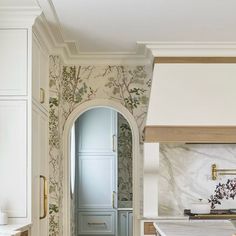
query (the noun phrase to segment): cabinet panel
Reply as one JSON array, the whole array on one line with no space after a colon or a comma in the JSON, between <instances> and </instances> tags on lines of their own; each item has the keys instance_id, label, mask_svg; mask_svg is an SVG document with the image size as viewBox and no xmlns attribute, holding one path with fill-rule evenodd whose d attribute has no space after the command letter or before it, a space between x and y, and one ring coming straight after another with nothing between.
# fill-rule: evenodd
<instances>
[{"instance_id":1,"label":"cabinet panel","mask_svg":"<svg viewBox=\"0 0 236 236\"><path fill-rule=\"evenodd\" d=\"M40 121L39 125L40 129L40 175L46 177L46 184L48 184L48 168L49 164L48 157L48 120L47 116L46 116L41 113L40 117ZM47 215L44 219L40 219L40 233L39 235L47 236L48 234L48 211L49 213L48 206L48 198L47 201ZM44 207L44 200L45 202L44 195L44 184L45 184L42 180L40 183L40 216L43 216L45 210Z\"/></svg>"},{"instance_id":2,"label":"cabinet panel","mask_svg":"<svg viewBox=\"0 0 236 236\"><path fill-rule=\"evenodd\" d=\"M41 103L42 106L46 109L48 109L48 101L49 79L48 81L49 75L49 59L48 55L41 50L40 57L40 89L43 89L44 102ZM40 100L42 99L41 97Z\"/></svg>"},{"instance_id":3,"label":"cabinet panel","mask_svg":"<svg viewBox=\"0 0 236 236\"><path fill-rule=\"evenodd\" d=\"M40 51L37 43L33 37L32 48L33 48L32 55L32 91L33 99L36 99L34 100L39 101L40 97L40 90L39 92L40 86Z\"/></svg>"},{"instance_id":4,"label":"cabinet panel","mask_svg":"<svg viewBox=\"0 0 236 236\"><path fill-rule=\"evenodd\" d=\"M27 30L21 29L23 30L9 29L0 29L0 62L1 68L0 85L1 83L0 90L0 95L26 95L27 93L27 34Z\"/></svg>"},{"instance_id":5,"label":"cabinet panel","mask_svg":"<svg viewBox=\"0 0 236 236\"><path fill-rule=\"evenodd\" d=\"M5 210L6 210L10 217L14 217L18 218L27 216L27 115L27 105L26 101L0 101L0 148L0 179L3 181L0 181L0 206Z\"/></svg>"},{"instance_id":6,"label":"cabinet panel","mask_svg":"<svg viewBox=\"0 0 236 236\"><path fill-rule=\"evenodd\" d=\"M80 156L79 163L79 191L78 196L79 208L112 208L113 202L113 197L112 193L115 188L115 179L114 174L115 160L113 156L109 157L87 156Z\"/></svg>"},{"instance_id":7,"label":"cabinet panel","mask_svg":"<svg viewBox=\"0 0 236 236\"><path fill-rule=\"evenodd\" d=\"M40 178L40 174L48 178L48 134L47 136L48 130L48 119L46 115L39 110L40 109L33 104L32 123L33 137L32 150L32 155L33 159L32 161L33 165L32 168L33 179L32 186L32 214L33 220L32 231L32 235L38 236L42 235L44 236L48 235L48 217L40 220L40 216L42 216L44 212L44 198L43 193L44 184Z\"/></svg>"},{"instance_id":8,"label":"cabinet panel","mask_svg":"<svg viewBox=\"0 0 236 236\"><path fill-rule=\"evenodd\" d=\"M115 133L115 126L116 128L115 120L116 112L110 109L102 108L95 108L97 109L92 109L86 112L80 116L78 124L77 124L79 132L78 147L79 147L78 151L81 152L96 152L96 153L100 152L113 153L113 146L112 137Z\"/></svg>"},{"instance_id":9,"label":"cabinet panel","mask_svg":"<svg viewBox=\"0 0 236 236\"><path fill-rule=\"evenodd\" d=\"M108 235L115 234L115 216L114 212L80 212L79 215L79 234L81 234L88 235L86 234L95 235Z\"/></svg>"},{"instance_id":10,"label":"cabinet panel","mask_svg":"<svg viewBox=\"0 0 236 236\"><path fill-rule=\"evenodd\" d=\"M49 58L47 54L43 51L36 37L33 37L33 42L32 63L32 88L33 98L35 102L39 105L43 107L47 110L48 108L48 87L49 81L48 83L49 73Z\"/></svg>"},{"instance_id":11,"label":"cabinet panel","mask_svg":"<svg viewBox=\"0 0 236 236\"><path fill-rule=\"evenodd\" d=\"M40 131L39 126L40 120L40 116L37 109L33 106L32 117L32 128L33 132L32 133L32 223L31 234L34 235L38 236L39 234L39 219L40 209L39 205L40 201L40 190L38 186L39 186L40 181L39 176L40 156Z\"/></svg>"},{"instance_id":12,"label":"cabinet panel","mask_svg":"<svg viewBox=\"0 0 236 236\"><path fill-rule=\"evenodd\" d=\"M119 212L118 215L118 235L121 236L128 236L128 229L127 214L126 212Z\"/></svg>"},{"instance_id":13,"label":"cabinet panel","mask_svg":"<svg viewBox=\"0 0 236 236\"><path fill-rule=\"evenodd\" d=\"M123 211L119 211L118 216L118 235L121 236L132 236L133 234L133 215L132 211L125 211L121 210Z\"/></svg>"}]
</instances>

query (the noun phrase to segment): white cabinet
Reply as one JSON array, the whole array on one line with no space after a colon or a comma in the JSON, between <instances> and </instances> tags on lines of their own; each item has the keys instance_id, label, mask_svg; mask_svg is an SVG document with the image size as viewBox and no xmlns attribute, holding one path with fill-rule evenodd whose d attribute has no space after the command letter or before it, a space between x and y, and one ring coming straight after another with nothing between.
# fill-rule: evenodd
<instances>
[{"instance_id":1,"label":"white cabinet","mask_svg":"<svg viewBox=\"0 0 236 236\"><path fill-rule=\"evenodd\" d=\"M27 94L27 82L28 78L27 73L28 52L27 43L27 29L0 29L0 63L1 67L0 86L0 96L25 95Z\"/></svg>"},{"instance_id":2,"label":"white cabinet","mask_svg":"<svg viewBox=\"0 0 236 236\"><path fill-rule=\"evenodd\" d=\"M0 88L0 190L0 207L9 214L11 224L32 224L32 236L47 236L48 228L48 218L40 219L48 207L45 196L48 193L44 191L44 180L39 176L45 176L48 180L48 115L47 111L48 103L48 54L43 46L43 42L37 40L32 31L32 25L35 19L41 12L34 9L34 14L30 14L30 9L26 17L23 10L18 12L25 20L17 20L18 18L9 11L0 16L0 63L1 67ZM40 100L40 88L45 90L44 104Z\"/></svg>"},{"instance_id":3,"label":"white cabinet","mask_svg":"<svg viewBox=\"0 0 236 236\"><path fill-rule=\"evenodd\" d=\"M0 169L0 205L9 215L9 217L14 217L23 218L27 216L27 194L28 190L26 172L27 174L27 121L26 123L27 117L26 116L27 106L26 101L0 101Z\"/></svg>"},{"instance_id":4,"label":"white cabinet","mask_svg":"<svg viewBox=\"0 0 236 236\"><path fill-rule=\"evenodd\" d=\"M33 157L32 164L32 217L33 221L32 230L32 235L44 236L48 235L48 216L47 218L48 206L47 199L45 198L48 193L45 194L44 190L46 182L48 178L48 137L48 116L42 113L38 107L33 105L32 120L32 128L33 132L32 141L32 159ZM46 208L44 207L46 203Z\"/></svg>"},{"instance_id":5,"label":"white cabinet","mask_svg":"<svg viewBox=\"0 0 236 236\"><path fill-rule=\"evenodd\" d=\"M48 83L49 59L48 55L44 52L43 47L39 42L36 37L37 36L33 35L32 48L32 90L33 102L41 106L45 109L48 110Z\"/></svg>"}]
</instances>

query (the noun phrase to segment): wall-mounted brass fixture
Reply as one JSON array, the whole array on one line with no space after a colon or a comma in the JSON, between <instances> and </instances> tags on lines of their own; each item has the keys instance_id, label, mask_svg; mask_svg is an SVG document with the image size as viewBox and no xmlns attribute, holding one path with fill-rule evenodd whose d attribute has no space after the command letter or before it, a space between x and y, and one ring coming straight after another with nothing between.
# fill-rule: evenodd
<instances>
[{"instance_id":1,"label":"wall-mounted brass fixture","mask_svg":"<svg viewBox=\"0 0 236 236\"><path fill-rule=\"evenodd\" d=\"M212 172L212 180L216 180L219 174L220 175L236 175L236 169L217 169L217 168L216 164L212 164L211 170Z\"/></svg>"}]
</instances>

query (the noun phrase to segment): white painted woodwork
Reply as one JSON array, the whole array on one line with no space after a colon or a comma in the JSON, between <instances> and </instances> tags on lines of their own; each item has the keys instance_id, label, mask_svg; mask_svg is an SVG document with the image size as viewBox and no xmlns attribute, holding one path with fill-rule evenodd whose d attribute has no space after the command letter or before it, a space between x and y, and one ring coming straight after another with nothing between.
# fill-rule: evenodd
<instances>
[{"instance_id":1,"label":"white painted woodwork","mask_svg":"<svg viewBox=\"0 0 236 236\"><path fill-rule=\"evenodd\" d=\"M40 131L40 170L39 174L44 176L45 177L46 177L47 184L49 184L49 164L48 155L49 157L48 148L48 122L49 124L48 116L44 114L41 111L40 117L40 121L39 125ZM47 214L46 218L39 220L40 222L40 231L39 235L42 235L47 236L49 233L49 216L49 212L48 205L47 206ZM40 186L40 212L40 216L42 216L44 212L44 191L44 182L43 184L41 179ZM49 195L49 192L46 194ZM47 198L47 203L48 203L48 199Z\"/></svg>"},{"instance_id":2,"label":"white painted woodwork","mask_svg":"<svg viewBox=\"0 0 236 236\"><path fill-rule=\"evenodd\" d=\"M159 144L157 143L144 143L144 162L143 191L143 216L149 218L154 218L158 217L158 179L159 157Z\"/></svg>"},{"instance_id":3,"label":"white painted woodwork","mask_svg":"<svg viewBox=\"0 0 236 236\"><path fill-rule=\"evenodd\" d=\"M32 31L32 25L35 19L41 12L39 8L32 8L25 6L22 8L13 8L1 9L0 20L0 62L1 66L0 91L0 160L0 205L9 215L11 224L29 224L33 223L31 236L46 236L48 233L48 218L41 222L39 219L41 209L40 200L42 193L40 189L40 184L39 175L42 174L48 177L48 115L45 108L48 103L48 98L47 94L48 88L48 56L41 44L43 39L39 36L37 43L38 48L32 45L33 34ZM35 99L39 93L36 88L45 88L45 104L41 105L39 99ZM32 77L38 81L32 85ZM32 110L32 101L34 104L34 110Z\"/></svg>"},{"instance_id":4,"label":"white painted woodwork","mask_svg":"<svg viewBox=\"0 0 236 236\"><path fill-rule=\"evenodd\" d=\"M120 103L113 100L107 99L101 99L97 99L89 100L76 107L71 113L65 122L63 138L63 152L64 156L63 169L64 173L63 184L63 213L65 217L63 217L63 235L70 235L71 229L71 224L70 226L71 218L71 190L70 186L71 180L71 173L70 166L72 166L71 159L70 159L72 154L70 150L72 141L71 134L72 129L73 125L78 118L87 111L92 108L108 107L117 111L118 111L126 118L130 125L132 130L133 150L133 188L133 225L133 235L140 235L141 230L140 225L140 194L140 182L139 165L140 155L139 130L137 124L132 114Z\"/></svg>"},{"instance_id":5,"label":"white painted woodwork","mask_svg":"<svg viewBox=\"0 0 236 236\"><path fill-rule=\"evenodd\" d=\"M27 147L28 143L27 132L27 101L0 101L0 148L0 195L0 205L9 215L9 217L20 218L27 217L27 196L28 192L27 179L27 168L28 156Z\"/></svg>"},{"instance_id":6,"label":"white painted woodwork","mask_svg":"<svg viewBox=\"0 0 236 236\"><path fill-rule=\"evenodd\" d=\"M78 227L80 236L81 235L86 235L90 234L95 235L114 235L115 233L115 227L114 222L116 217L114 212L80 212L79 215Z\"/></svg>"},{"instance_id":7,"label":"white painted woodwork","mask_svg":"<svg viewBox=\"0 0 236 236\"><path fill-rule=\"evenodd\" d=\"M235 125L236 117L236 101L235 96L236 78L236 64L170 64L155 64L153 76L151 92L146 125L208 125L212 126L223 125Z\"/></svg>"},{"instance_id":8,"label":"white painted woodwork","mask_svg":"<svg viewBox=\"0 0 236 236\"><path fill-rule=\"evenodd\" d=\"M31 234L34 235L39 235L40 228L39 228L40 202L40 187L39 189L40 183L39 173L40 165L40 152L41 154L40 147L40 124L39 126L40 120L40 114L36 106L33 106L32 117L32 130L35 130L32 134L32 209L34 209L32 212L32 223Z\"/></svg>"},{"instance_id":9,"label":"white painted woodwork","mask_svg":"<svg viewBox=\"0 0 236 236\"><path fill-rule=\"evenodd\" d=\"M1 83L0 90L0 95L27 95L27 65L28 61L27 54L28 56L27 41L27 29L0 29L0 62L1 68L0 85Z\"/></svg>"},{"instance_id":10,"label":"white painted woodwork","mask_svg":"<svg viewBox=\"0 0 236 236\"><path fill-rule=\"evenodd\" d=\"M34 34L32 44L33 51L32 52L32 93L34 101L39 105L41 105L44 109L48 110L48 83L49 63L49 56L45 53L43 48L38 40ZM42 103L41 104L40 97L40 89L43 89L45 95L44 100L46 100Z\"/></svg>"},{"instance_id":11,"label":"white painted woodwork","mask_svg":"<svg viewBox=\"0 0 236 236\"><path fill-rule=\"evenodd\" d=\"M73 49L72 55L79 51L83 55L110 54L121 54L125 55L138 52L137 41L144 44L148 40L161 43L167 45L171 42L207 42L209 46L213 42L236 42L236 33L233 29L233 25L236 20L235 12L236 4L235 0L228 0L226 5L223 1L208 0L206 1L193 1L185 0L173 1L169 0L165 1L149 0L148 3L144 0L128 0L130 1L122 0L116 1L102 0L96 5L89 1L80 1L74 0L62 1L52 0L54 9L60 23L60 37L57 36L58 44L63 37L69 47ZM53 11L48 17L51 23ZM85 9L81 10L78 15L78 9ZM121 30L126 33L121 35ZM182 44L178 45L182 50Z\"/></svg>"},{"instance_id":12,"label":"white painted woodwork","mask_svg":"<svg viewBox=\"0 0 236 236\"><path fill-rule=\"evenodd\" d=\"M33 129L32 138L32 158L33 156L32 165L32 216L33 220L32 231L32 235L48 235L48 216L44 219L39 219L43 214L43 203L44 199L43 194L43 183L39 176L41 175L45 176L48 180L48 116L41 112L39 108L34 105L33 104L32 121L32 131Z\"/></svg>"}]
</instances>

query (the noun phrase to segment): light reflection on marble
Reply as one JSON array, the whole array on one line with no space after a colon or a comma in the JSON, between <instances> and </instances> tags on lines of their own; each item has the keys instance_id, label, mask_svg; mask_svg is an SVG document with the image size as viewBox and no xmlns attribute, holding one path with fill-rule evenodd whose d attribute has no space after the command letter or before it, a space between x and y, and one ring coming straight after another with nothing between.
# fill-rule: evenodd
<instances>
[{"instance_id":1,"label":"light reflection on marble","mask_svg":"<svg viewBox=\"0 0 236 236\"><path fill-rule=\"evenodd\" d=\"M154 224L155 227L159 233L163 236L216 236L233 236L236 230L235 229L231 222L227 221L182 221L170 222L172 221L167 222L163 222L159 221Z\"/></svg>"},{"instance_id":2,"label":"light reflection on marble","mask_svg":"<svg viewBox=\"0 0 236 236\"><path fill-rule=\"evenodd\" d=\"M182 216L184 209L190 209L192 203L197 201L199 198L208 199L211 194L213 194L216 185L220 182L224 182L229 178L235 178L232 176L219 177L216 181L211 181L211 166L214 162L219 168L236 168L236 144L160 144L160 159L159 182L159 216ZM236 208L236 200L224 200L221 206L216 207L220 209L231 208Z\"/></svg>"}]
</instances>

